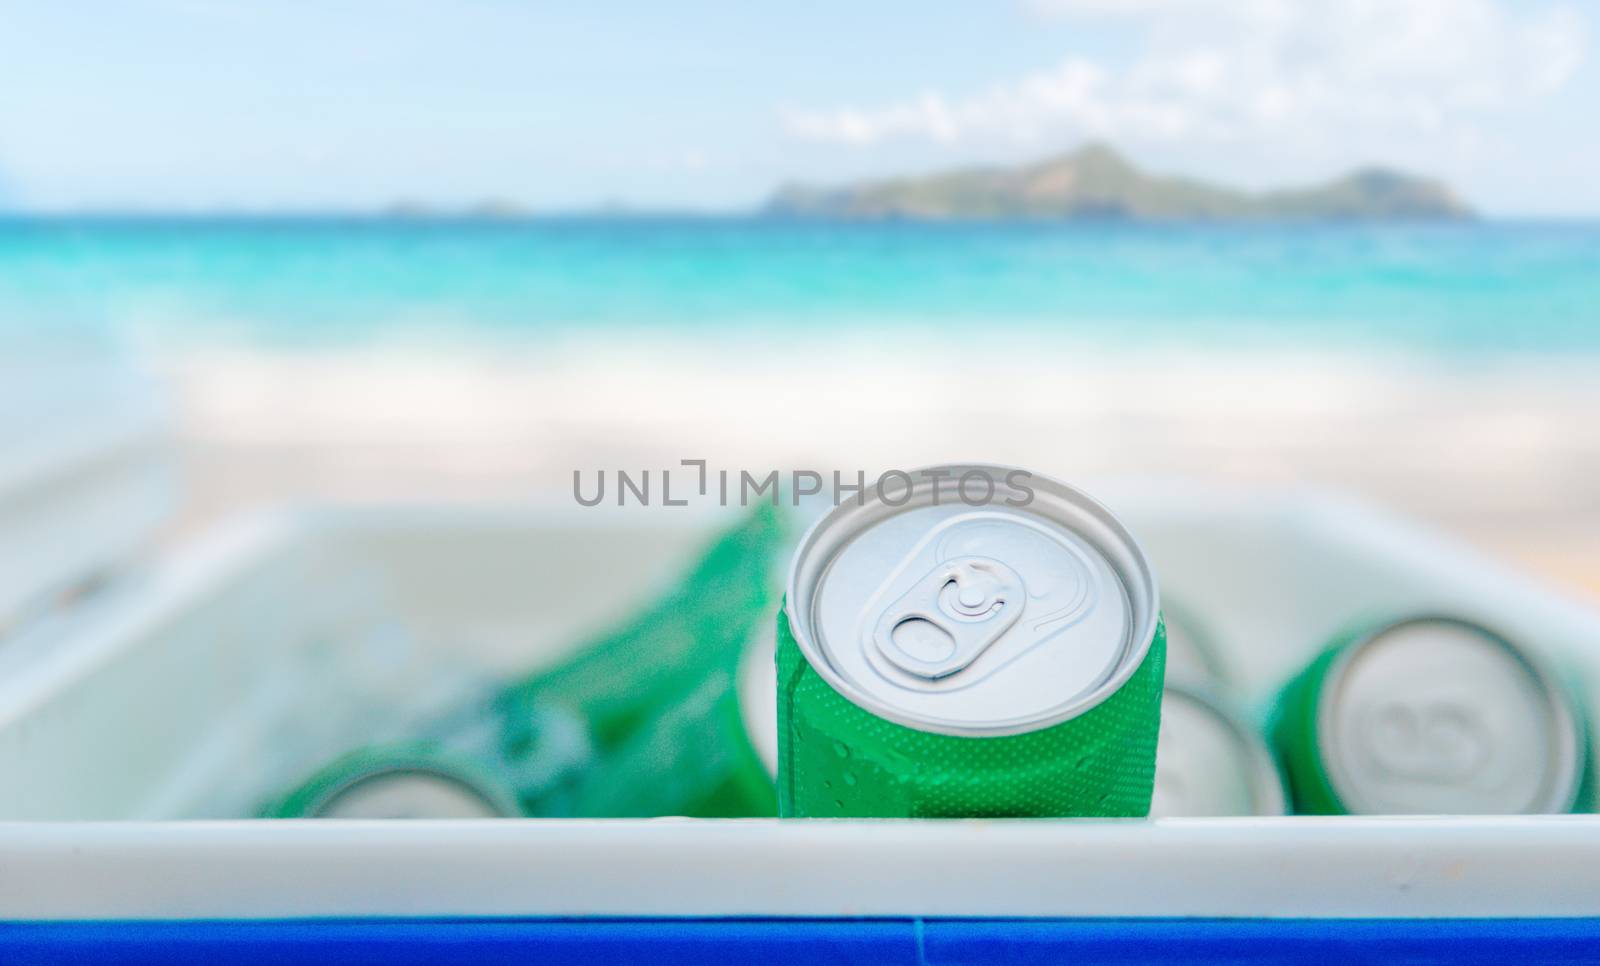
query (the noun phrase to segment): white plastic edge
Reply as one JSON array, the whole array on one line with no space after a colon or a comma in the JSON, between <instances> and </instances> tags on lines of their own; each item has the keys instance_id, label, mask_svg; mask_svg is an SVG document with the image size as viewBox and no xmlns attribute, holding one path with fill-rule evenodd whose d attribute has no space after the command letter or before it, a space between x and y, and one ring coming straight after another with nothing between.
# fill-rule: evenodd
<instances>
[{"instance_id":1,"label":"white plastic edge","mask_svg":"<svg viewBox=\"0 0 1600 966\"><path fill-rule=\"evenodd\" d=\"M746 820L385 822L0 823L0 919L353 917L684 916L1343 917L1568 917L1600 915L1600 819L1591 815L1529 818L1382 819L1378 818L1073 821L858 822Z\"/></svg>"}]
</instances>

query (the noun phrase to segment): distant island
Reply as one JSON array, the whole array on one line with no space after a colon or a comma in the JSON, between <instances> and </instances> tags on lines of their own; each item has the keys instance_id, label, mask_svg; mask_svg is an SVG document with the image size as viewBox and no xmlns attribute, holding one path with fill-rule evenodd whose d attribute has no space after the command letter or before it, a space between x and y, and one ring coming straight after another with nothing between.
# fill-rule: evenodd
<instances>
[{"instance_id":1,"label":"distant island","mask_svg":"<svg viewBox=\"0 0 1600 966\"><path fill-rule=\"evenodd\" d=\"M1144 221L1463 219L1475 214L1449 187L1439 181L1384 168L1362 168L1328 182L1300 188L1253 192L1194 179L1148 174L1108 145L1091 143L1075 151L1039 162L1015 167L976 167L923 176L882 180L836 187L786 185L777 191L762 210L768 216L802 218L942 220L1012 219L1031 220L1119 219Z\"/></svg>"},{"instance_id":2,"label":"distant island","mask_svg":"<svg viewBox=\"0 0 1600 966\"><path fill-rule=\"evenodd\" d=\"M380 213L382 217L398 220L414 220L418 221L439 220L521 221L534 217L534 211L516 201L491 196L464 208L438 208L424 202L407 199L398 200L385 207Z\"/></svg>"}]
</instances>

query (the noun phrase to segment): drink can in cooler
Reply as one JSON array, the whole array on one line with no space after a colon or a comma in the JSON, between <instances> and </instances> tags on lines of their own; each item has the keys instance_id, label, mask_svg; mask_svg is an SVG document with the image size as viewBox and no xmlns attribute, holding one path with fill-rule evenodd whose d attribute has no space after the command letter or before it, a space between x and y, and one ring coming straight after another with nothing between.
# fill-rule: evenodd
<instances>
[{"instance_id":1,"label":"drink can in cooler","mask_svg":"<svg viewBox=\"0 0 1600 966\"><path fill-rule=\"evenodd\" d=\"M1168 682L1163 699L1150 817L1271 816L1286 814L1287 800L1282 777L1263 737L1220 699L1202 690Z\"/></svg>"},{"instance_id":2,"label":"drink can in cooler","mask_svg":"<svg viewBox=\"0 0 1600 966\"><path fill-rule=\"evenodd\" d=\"M572 718L587 724L592 758L580 774L562 773L554 784L541 784L542 770L520 769L519 790L530 814L579 817L685 815L704 817L775 814L771 780L751 784L743 779L760 772L739 722L738 669L751 637L770 625L777 602L776 562L785 538L785 521L780 509L765 504L752 510L738 525L721 535L668 594L560 665L534 675L504 692L497 705L504 723L502 756L515 764L540 744L540 718Z\"/></svg>"},{"instance_id":3,"label":"drink can in cooler","mask_svg":"<svg viewBox=\"0 0 1600 966\"><path fill-rule=\"evenodd\" d=\"M1470 621L1450 616L1415 616L1341 635L1281 693L1271 732L1289 778L1296 811L1317 814L1505 814L1570 812L1576 807L1583 782L1587 742L1581 721L1566 691L1531 654L1502 635Z\"/></svg>"},{"instance_id":4,"label":"drink can in cooler","mask_svg":"<svg viewBox=\"0 0 1600 966\"><path fill-rule=\"evenodd\" d=\"M515 791L500 773L473 758L450 753L426 743L379 746L357 750L330 762L267 810L268 818L449 819L514 817L520 814Z\"/></svg>"},{"instance_id":5,"label":"drink can in cooler","mask_svg":"<svg viewBox=\"0 0 1600 966\"><path fill-rule=\"evenodd\" d=\"M1106 508L1070 486L1013 468L967 465L937 467L888 481L837 507L812 527L795 552L778 632L777 681L780 813L786 816L919 817L1008 816L1143 816L1150 806L1165 646L1155 573L1131 533Z\"/></svg>"},{"instance_id":6,"label":"drink can in cooler","mask_svg":"<svg viewBox=\"0 0 1600 966\"><path fill-rule=\"evenodd\" d=\"M764 504L751 510L739 524L719 536L696 563L664 596L554 667L538 671L507 690L501 701L511 718L507 726L516 731L519 708L561 705L589 722L597 746L603 749L625 742L635 729L653 720L716 671L734 669L755 623L771 614L777 599L776 561L784 540L784 517L778 508Z\"/></svg>"}]
</instances>

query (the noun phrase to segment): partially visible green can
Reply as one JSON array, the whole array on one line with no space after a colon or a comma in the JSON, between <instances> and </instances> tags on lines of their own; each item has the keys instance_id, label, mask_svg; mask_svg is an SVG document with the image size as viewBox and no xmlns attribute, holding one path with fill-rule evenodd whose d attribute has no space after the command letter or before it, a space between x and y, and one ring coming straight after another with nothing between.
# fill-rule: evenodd
<instances>
[{"instance_id":1,"label":"partially visible green can","mask_svg":"<svg viewBox=\"0 0 1600 966\"><path fill-rule=\"evenodd\" d=\"M718 668L623 743L607 753L573 790L571 814L587 817L636 817L681 816L701 818L775 817L777 811L774 775L767 761L773 711L771 686L759 687L762 667L771 679L773 618L770 613L757 627L736 669Z\"/></svg>"},{"instance_id":2,"label":"partially visible green can","mask_svg":"<svg viewBox=\"0 0 1600 966\"><path fill-rule=\"evenodd\" d=\"M1461 617L1429 614L1363 626L1337 636L1281 693L1269 729L1292 791L1295 811L1304 814L1527 814L1571 812L1579 805L1586 783L1588 743L1582 717L1566 688L1538 659L1497 632Z\"/></svg>"},{"instance_id":3,"label":"partially visible green can","mask_svg":"<svg viewBox=\"0 0 1600 966\"><path fill-rule=\"evenodd\" d=\"M737 688L740 664L752 638L768 638L777 600L776 564L786 531L780 510L762 505L716 539L688 572L653 604L561 662L418 729L418 740L360 749L328 762L265 810L272 817L602 817L684 815L696 817L772 816L777 810L771 774L762 765L742 722L748 700Z\"/></svg>"},{"instance_id":4,"label":"partially visible green can","mask_svg":"<svg viewBox=\"0 0 1600 966\"><path fill-rule=\"evenodd\" d=\"M1166 647L1154 572L1130 532L1099 503L1064 484L1009 467L958 464L907 474L907 486L870 493L827 514L802 540L792 566L777 642L779 814L806 817L1143 816L1150 806Z\"/></svg>"},{"instance_id":5,"label":"partially visible green can","mask_svg":"<svg viewBox=\"0 0 1600 966\"><path fill-rule=\"evenodd\" d=\"M662 599L560 665L534 675L504 693L498 705L505 722L504 757L517 762L541 739L540 717L563 712L587 723L593 740L592 760L573 781L550 785L520 780L518 789L528 815L587 817L742 817L775 815L775 793L742 724L743 701L737 686L741 661L752 641L770 627L778 596L777 561L786 538L786 521L780 509L762 504L716 540L695 565Z\"/></svg>"},{"instance_id":6,"label":"partially visible green can","mask_svg":"<svg viewBox=\"0 0 1600 966\"><path fill-rule=\"evenodd\" d=\"M568 708L590 723L596 745L602 751L622 744L713 673L735 668L756 623L770 616L776 600L778 555L785 539L785 519L778 507L760 505L715 540L689 572L675 582L669 592L619 626L578 650L554 667L542 668L506 691L501 703L514 718L522 708L550 702ZM517 737L515 720L510 723L512 741Z\"/></svg>"}]
</instances>

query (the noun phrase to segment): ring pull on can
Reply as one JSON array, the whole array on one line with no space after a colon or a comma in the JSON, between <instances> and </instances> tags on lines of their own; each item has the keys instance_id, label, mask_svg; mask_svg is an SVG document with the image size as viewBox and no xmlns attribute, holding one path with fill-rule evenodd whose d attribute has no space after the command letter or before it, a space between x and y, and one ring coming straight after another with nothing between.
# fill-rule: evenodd
<instances>
[{"instance_id":1,"label":"ring pull on can","mask_svg":"<svg viewBox=\"0 0 1600 966\"><path fill-rule=\"evenodd\" d=\"M873 633L873 640L883 656L905 672L927 679L938 679L963 670L1014 624L1024 609L1026 597L1021 578L1011 567L991 558L965 557L941 563L881 614Z\"/></svg>"}]
</instances>

